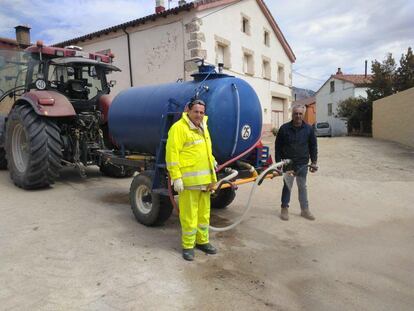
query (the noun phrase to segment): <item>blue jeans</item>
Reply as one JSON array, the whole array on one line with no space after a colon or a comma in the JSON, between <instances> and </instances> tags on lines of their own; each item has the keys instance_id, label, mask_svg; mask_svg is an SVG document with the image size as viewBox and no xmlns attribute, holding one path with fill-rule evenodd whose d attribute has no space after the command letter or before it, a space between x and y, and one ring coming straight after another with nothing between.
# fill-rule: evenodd
<instances>
[{"instance_id":1,"label":"blue jeans","mask_svg":"<svg viewBox=\"0 0 414 311\"><path fill-rule=\"evenodd\" d=\"M287 174L284 174L284 184L282 192L281 205L282 207L287 208L289 207L290 198L291 194L291 190L293 186L293 182L296 177L296 181L298 188L298 194L301 210L309 208L308 202L307 191L306 180L308 169L307 165L302 165L298 166L295 172L295 176L291 176Z\"/></svg>"}]
</instances>

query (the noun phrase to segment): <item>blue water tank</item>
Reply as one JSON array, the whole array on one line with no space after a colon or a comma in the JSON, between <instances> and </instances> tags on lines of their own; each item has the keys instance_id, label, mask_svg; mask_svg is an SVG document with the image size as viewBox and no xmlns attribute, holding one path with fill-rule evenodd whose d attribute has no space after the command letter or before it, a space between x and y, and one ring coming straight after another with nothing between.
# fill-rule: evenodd
<instances>
[{"instance_id":1,"label":"blue water tank","mask_svg":"<svg viewBox=\"0 0 414 311\"><path fill-rule=\"evenodd\" d=\"M208 124L213 146L213 152L219 164L223 163L239 155L251 147L260 139L262 127L262 115L260 102L253 88L244 80L223 74L198 73L194 75L194 81L165 84L141 87L135 87L124 90L115 97L109 110L108 122L109 126L109 133L118 145L123 147L127 150L155 155L160 143L163 120L170 109L181 112L198 91L198 98L203 100L206 104L206 113L208 117Z\"/></svg>"}]
</instances>

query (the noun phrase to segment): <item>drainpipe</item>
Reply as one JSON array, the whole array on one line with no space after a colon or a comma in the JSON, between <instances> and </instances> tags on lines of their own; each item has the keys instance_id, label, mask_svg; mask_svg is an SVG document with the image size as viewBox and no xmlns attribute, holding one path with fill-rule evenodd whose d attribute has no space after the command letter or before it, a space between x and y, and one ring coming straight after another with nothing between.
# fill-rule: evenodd
<instances>
[{"instance_id":1,"label":"drainpipe","mask_svg":"<svg viewBox=\"0 0 414 311\"><path fill-rule=\"evenodd\" d=\"M128 55L129 71L130 77L130 86L133 87L133 82L132 69L131 56L130 39L130 35L126 30L125 28L122 28L127 37L127 41Z\"/></svg>"}]
</instances>

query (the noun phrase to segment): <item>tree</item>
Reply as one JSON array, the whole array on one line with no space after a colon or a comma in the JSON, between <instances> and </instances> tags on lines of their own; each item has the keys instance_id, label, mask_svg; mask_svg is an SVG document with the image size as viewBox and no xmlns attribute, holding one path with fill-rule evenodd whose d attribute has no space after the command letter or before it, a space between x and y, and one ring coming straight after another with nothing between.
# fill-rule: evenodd
<instances>
[{"instance_id":1,"label":"tree","mask_svg":"<svg viewBox=\"0 0 414 311\"><path fill-rule=\"evenodd\" d=\"M406 54L401 56L400 63L400 67L397 69L395 77L395 91L402 91L412 87L414 87L414 58L413 53L411 47L409 47Z\"/></svg>"},{"instance_id":2,"label":"tree","mask_svg":"<svg viewBox=\"0 0 414 311\"><path fill-rule=\"evenodd\" d=\"M391 95L395 93L395 83L396 63L390 52L384 62L380 63L376 60L372 62L371 72L373 76L369 87L367 91L368 100L372 102L378 99Z\"/></svg>"},{"instance_id":3,"label":"tree","mask_svg":"<svg viewBox=\"0 0 414 311\"><path fill-rule=\"evenodd\" d=\"M360 97L357 98L351 97L339 102L338 105L336 117L341 117L347 119L348 129L349 133L357 131L363 133L370 133L371 131L372 107L372 103L364 98Z\"/></svg>"}]
</instances>

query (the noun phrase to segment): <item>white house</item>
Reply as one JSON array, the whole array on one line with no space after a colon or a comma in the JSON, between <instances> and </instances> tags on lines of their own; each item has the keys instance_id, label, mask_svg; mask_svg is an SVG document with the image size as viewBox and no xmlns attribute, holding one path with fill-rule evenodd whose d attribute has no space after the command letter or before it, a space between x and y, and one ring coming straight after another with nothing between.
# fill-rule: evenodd
<instances>
[{"instance_id":1,"label":"white house","mask_svg":"<svg viewBox=\"0 0 414 311\"><path fill-rule=\"evenodd\" d=\"M336 74L331 76L321 87L316 94L316 122L327 122L331 125L332 131L332 136L341 136L347 134L347 124L345 120L335 117L338 105L339 102L351 97L360 97L367 98L367 92L366 94L367 87L370 83L372 76L365 74L343 74L340 67Z\"/></svg>"},{"instance_id":2,"label":"white house","mask_svg":"<svg viewBox=\"0 0 414 311\"><path fill-rule=\"evenodd\" d=\"M191 80L191 72L187 72L184 65L185 61L195 57L203 57L207 63L215 64L224 63L224 72L245 79L257 92L262 105L264 129L268 130L274 127L278 127L289 119L289 111L292 95L292 64L295 60L295 55L286 40L263 0L205 0L188 3L180 0L180 6L168 10L164 9L164 1L157 0L154 14L63 42L55 46L79 45L89 52L111 52L115 54L114 64L123 70L119 73L114 73L111 79L117 80L114 94L130 86L175 82L179 79Z\"/></svg>"}]
</instances>

